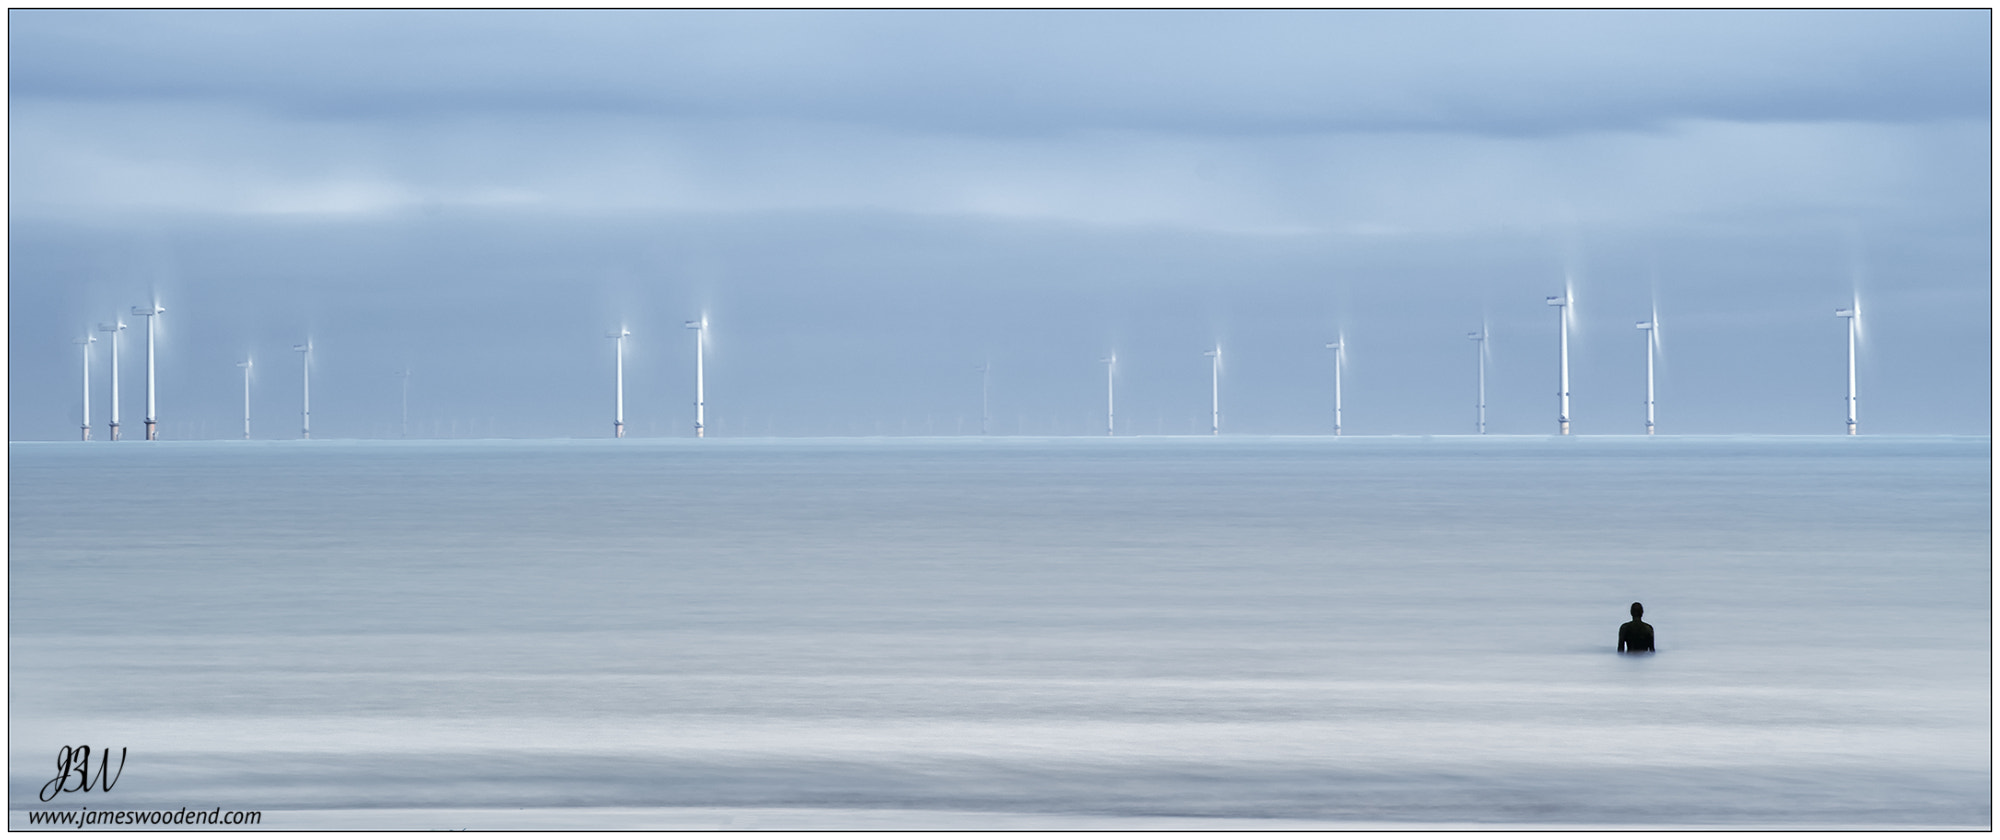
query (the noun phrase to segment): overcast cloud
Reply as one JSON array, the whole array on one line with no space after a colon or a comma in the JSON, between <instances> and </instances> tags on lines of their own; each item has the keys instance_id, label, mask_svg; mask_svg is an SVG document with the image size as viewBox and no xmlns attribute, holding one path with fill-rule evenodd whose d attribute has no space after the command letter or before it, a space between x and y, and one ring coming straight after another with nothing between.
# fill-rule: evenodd
<instances>
[{"instance_id":1,"label":"overcast cloud","mask_svg":"<svg viewBox=\"0 0 2000 840\"><path fill-rule=\"evenodd\" d=\"M1207 431L1207 347L1224 343L1226 431L1319 433L1331 425L1329 340L1344 330L1351 348L1345 405L1349 433L1469 433L1477 368L1466 332L1491 324L1490 418L1494 432L1547 433L1555 424L1555 318L1541 299L1574 282L1578 301L1572 388L1579 434L1638 433L1643 425L1644 342L1632 323L1660 307L1662 432L1839 433L1844 421L1846 332L1831 312L1860 290L1867 324L1861 379L1863 431L1984 433L1990 406L1990 12L1984 11L1353 12L12 11L10 21L10 420L13 439L73 439L80 409L76 336L156 293L161 300L160 411L166 438L229 437L241 426L240 360L258 359L253 423L260 438L297 434L297 341L314 340L315 436L395 436L403 366L410 366L413 435L597 436L609 433L611 350L605 331L630 325L627 419L636 435L691 434L693 342L679 323L707 311L714 324L708 402L717 435L976 432L981 361L992 360L995 432L1082 434L1102 429L1102 355L1119 353L1121 432ZM132 437L143 405L143 321L125 346L123 423ZM92 409L102 437L109 375L99 347Z\"/></svg>"}]
</instances>

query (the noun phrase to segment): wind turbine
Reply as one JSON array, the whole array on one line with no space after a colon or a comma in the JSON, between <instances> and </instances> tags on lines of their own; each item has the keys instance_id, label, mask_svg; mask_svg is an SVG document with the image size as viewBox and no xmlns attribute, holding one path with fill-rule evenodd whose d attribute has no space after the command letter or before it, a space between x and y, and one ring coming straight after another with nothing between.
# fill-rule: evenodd
<instances>
[{"instance_id":1,"label":"wind turbine","mask_svg":"<svg viewBox=\"0 0 2000 840\"><path fill-rule=\"evenodd\" d=\"M1113 384L1115 374L1116 360L1115 351L1109 357L1099 360L1107 365L1107 436L1115 436L1115 408Z\"/></svg>"},{"instance_id":2,"label":"wind turbine","mask_svg":"<svg viewBox=\"0 0 2000 840\"><path fill-rule=\"evenodd\" d=\"M1647 332L1647 386L1646 409L1646 433L1652 436L1655 432L1655 350L1657 346L1657 310L1649 320L1637 322L1636 328Z\"/></svg>"},{"instance_id":3,"label":"wind turbine","mask_svg":"<svg viewBox=\"0 0 2000 840\"><path fill-rule=\"evenodd\" d=\"M1221 352L1219 342L1212 351L1205 352L1204 355L1212 358L1212 421L1211 434L1219 437L1219 376L1221 361Z\"/></svg>"},{"instance_id":4,"label":"wind turbine","mask_svg":"<svg viewBox=\"0 0 2000 840\"><path fill-rule=\"evenodd\" d=\"M988 434L989 411L990 359L988 361L974 368L982 373L982 407L980 433L983 437Z\"/></svg>"},{"instance_id":5,"label":"wind turbine","mask_svg":"<svg viewBox=\"0 0 2000 840\"><path fill-rule=\"evenodd\" d=\"M309 339L305 344L294 345L293 349L302 354L303 385L302 422L302 439L310 439L310 362L311 344Z\"/></svg>"},{"instance_id":6,"label":"wind turbine","mask_svg":"<svg viewBox=\"0 0 2000 840\"><path fill-rule=\"evenodd\" d=\"M251 377L254 358L246 358L245 362L236 365L244 370L244 414L243 439L248 441L251 437L250 425L251 411Z\"/></svg>"},{"instance_id":7,"label":"wind turbine","mask_svg":"<svg viewBox=\"0 0 2000 840\"><path fill-rule=\"evenodd\" d=\"M684 322L686 328L696 330L697 336L697 388L695 432L698 438L705 437L705 411L703 359L703 351L707 322L705 313L701 318Z\"/></svg>"},{"instance_id":8,"label":"wind turbine","mask_svg":"<svg viewBox=\"0 0 2000 840\"><path fill-rule=\"evenodd\" d=\"M402 379L402 430L401 434L403 438L408 438L408 406L409 382L412 371L406 366L399 374Z\"/></svg>"},{"instance_id":9,"label":"wind turbine","mask_svg":"<svg viewBox=\"0 0 2000 840\"><path fill-rule=\"evenodd\" d=\"M84 337L72 341L82 347L82 412L81 441L87 441L91 439L90 409L90 345L97 340L87 330Z\"/></svg>"},{"instance_id":10,"label":"wind turbine","mask_svg":"<svg viewBox=\"0 0 2000 840\"><path fill-rule=\"evenodd\" d=\"M98 328L100 332L110 333L111 357L111 408L109 426L110 441L120 440L120 414L118 350L119 346L118 335L128 327L120 320L114 319L113 323L105 324L101 323Z\"/></svg>"},{"instance_id":11,"label":"wind turbine","mask_svg":"<svg viewBox=\"0 0 2000 840\"><path fill-rule=\"evenodd\" d=\"M1559 431L1561 435L1570 435L1570 400L1568 350L1568 333L1569 309L1573 302L1567 286L1563 295L1546 297L1547 305L1558 307L1560 324L1560 341L1561 355L1560 390Z\"/></svg>"},{"instance_id":12,"label":"wind turbine","mask_svg":"<svg viewBox=\"0 0 2000 840\"><path fill-rule=\"evenodd\" d=\"M1344 330L1337 335L1337 341L1325 345L1326 349L1333 350L1335 354L1334 393L1334 434L1339 437L1342 433L1342 413L1341 374L1344 367Z\"/></svg>"},{"instance_id":13,"label":"wind turbine","mask_svg":"<svg viewBox=\"0 0 2000 840\"><path fill-rule=\"evenodd\" d=\"M623 378L622 367L623 347L625 340L630 334L629 330L621 327L619 331L607 334L607 338L615 339L616 345L616 403L614 423L614 437L622 439L624 435L623 410Z\"/></svg>"},{"instance_id":14,"label":"wind turbine","mask_svg":"<svg viewBox=\"0 0 2000 840\"><path fill-rule=\"evenodd\" d=\"M133 316L147 317L147 404L144 422L146 429L146 438L149 442L157 439L155 392L155 343L154 339L156 318L166 310L155 300L151 306L143 307L135 306L130 309Z\"/></svg>"},{"instance_id":15,"label":"wind turbine","mask_svg":"<svg viewBox=\"0 0 2000 840\"><path fill-rule=\"evenodd\" d=\"M1486 434L1486 403L1485 370L1487 331L1482 323L1482 331L1468 333L1466 337L1470 340L1477 342L1478 348L1478 400L1477 423L1478 433L1482 435Z\"/></svg>"},{"instance_id":16,"label":"wind turbine","mask_svg":"<svg viewBox=\"0 0 2000 840\"><path fill-rule=\"evenodd\" d=\"M1856 376L1856 350L1860 316L1858 296L1857 295L1851 307L1836 309L1834 315L1848 319L1849 344L1847 414L1847 435L1858 435L1857 417Z\"/></svg>"}]
</instances>

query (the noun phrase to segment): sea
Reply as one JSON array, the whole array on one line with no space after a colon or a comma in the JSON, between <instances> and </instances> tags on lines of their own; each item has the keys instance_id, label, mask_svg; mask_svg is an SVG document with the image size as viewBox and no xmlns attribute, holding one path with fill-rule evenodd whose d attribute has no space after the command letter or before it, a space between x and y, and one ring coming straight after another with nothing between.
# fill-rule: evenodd
<instances>
[{"instance_id":1,"label":"sea","mask_svg":"<svg viewBox=\"0 0 2000 840\"><path fill-rule=\"evenodd\" d=\"M256 814L256 829L1990 828L1992 823L1992 469L1989 437L1226 437L16 442L8 444L9 827L23 830L56 811L94 828L104 813ZM1656 631L1656 653L1620 656L1615 637L1635 601Z\"/></svg>"}]
</instances>

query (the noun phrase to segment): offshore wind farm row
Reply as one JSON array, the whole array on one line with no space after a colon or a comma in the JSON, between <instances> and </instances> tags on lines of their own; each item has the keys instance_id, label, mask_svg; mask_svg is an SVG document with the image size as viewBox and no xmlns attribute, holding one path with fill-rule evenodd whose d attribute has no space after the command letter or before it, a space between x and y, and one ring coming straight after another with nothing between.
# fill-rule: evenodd
<instances>
[{"instance_id":1,"label":"offshore wind farm row","mask_svg":"<svg viewBox=\"0 0 2000 840\"><path fill-rule=\"evenodd\" d=\"M1558 402L1555 435L1571 435L1570 336L1575 311L1573 289L1566 288L1563 294L1548 296L1544 301L1558 312ZM148 305L130 307L130 315L147 319L145 440L160 440L155 369L155 326L166 309L156 300ZM120 338L129 326L121 316L95 327L109 346L109 412L107 440L121 440L119 372ZM1862 329L1858 294L1850 306L1835 309L1834 315L1847 321L1848 334L1846 435L1858 435L1856 357ZM1658 307L1635 324L1646 344L1644 435L1656 434L1655 363L1660 349ZM694 332L695 391L693 405L693 430L696 438L707 437L704 354L708 340L708 319L706 314L683 325ZM625 438L625 343L634 334L624 325L604 337L614 340L612 437ZM1487 434L1487 374L1489 328L1484 325L1465 336L1477 346L1476 434ZM74 342L81 347L81 441L93 440L91 401L92 346L100 340L88 331ZM1343 404L1341 377L1347 363L1347 338L1343 330L1323 346L1334 354L1332 435L1343 435ZM311 397L312 343L310 338L290 348L301 355L300 439L311 439ZM1223 349L1219 342L1204 354L1211 366L1211 436L1219 436L1223 429L1222 393ZM1105 436L1116 435L1117 353L1113 352L1098 361L1106 366ZM255 358L249 357L235 365L243 371L243 440L252 439L252 376ZM990 362L973 367L981 376L980 435L990 433ZM396 374L402 378L402 436L408 437L410 369L405 368Z\"/></svg>"}]
</instances>

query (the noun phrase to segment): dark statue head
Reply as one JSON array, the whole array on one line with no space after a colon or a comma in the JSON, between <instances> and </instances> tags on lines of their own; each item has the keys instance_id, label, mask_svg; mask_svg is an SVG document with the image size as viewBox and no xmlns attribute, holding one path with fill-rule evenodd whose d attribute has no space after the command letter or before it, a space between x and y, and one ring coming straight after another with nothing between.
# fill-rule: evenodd
<instances>
[{"instance_id":1,"label":"dark statue head","mask_svg":"<svg viewBox=\"0 0 2000 840\"><path fill-rule=\"evenodd\" d=\"M1642 604L1638 602L1634 602L1631 606L1630 611L1633 619L1636 620L1640 619L1644 611Z\"/></svg>"}]
</instances>

